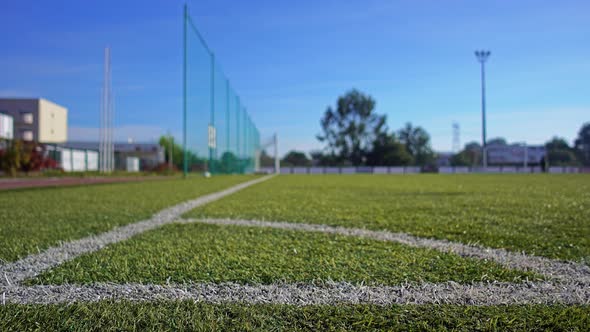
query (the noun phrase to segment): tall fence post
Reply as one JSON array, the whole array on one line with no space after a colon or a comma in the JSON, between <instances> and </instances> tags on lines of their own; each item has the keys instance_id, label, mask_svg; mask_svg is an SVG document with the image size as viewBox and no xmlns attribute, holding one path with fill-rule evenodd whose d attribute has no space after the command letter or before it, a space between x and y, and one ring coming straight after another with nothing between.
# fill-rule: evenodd
<instances>
[{"instance_id":1,"label":"tall fence post","mask_svg":"<svg viewBox=\"0 0 590 332\"><path fill-rule=\"evenodd\" d=\"M184 6L183 25L183 177L186 178L188 171L188 160L187 137L187 32L188 8L186 2Z\"/></svg>"},{"instance_id":2,"label":"tall fence post","mask_svg":"<svg viewBox=\"0 0 590 332\"><path fill-rule=\"evenodd\" d=\"M212 52L210 55L211 60L210 83L210 127L208 132L215 137L210 137L208 144L209 150L209 160L208 171L213 174L215 170L213 165L214 161L214 152L216 145L215 120L215 57Z\"/></svg>"}]
</instances>

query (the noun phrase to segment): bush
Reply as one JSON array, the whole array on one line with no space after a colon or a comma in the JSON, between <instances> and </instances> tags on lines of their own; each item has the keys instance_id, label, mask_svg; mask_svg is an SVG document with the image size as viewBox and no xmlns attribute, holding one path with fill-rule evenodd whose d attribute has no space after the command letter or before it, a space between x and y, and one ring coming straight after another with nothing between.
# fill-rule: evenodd
<instances>
[{"instance_id":1,"label":"bush","mask_svg":"<svg viewBox=\"0 0 590 332\"><path fill-rule=\"evenodd\" d=\"M149 171L154 172L163 175L171 175L176 173L180 171L176 165L172 165L172 167L167 163L161 163L156 166Z\"/></svg>"},{"instance_id":2,"label":"bush","mask_svg":"<svg viewBox=\"0 0 590 332\"><path fill-rule=\"evenodd\" d=\"M20 170L26 173L40 171L48 169L59 169L58 165L56 161L46 155L42 146L36 143L26 143L20 140L15 140L11 142L6 142L4 150L0 150L0 168L9 175L15 177Z\"/></svg>"}]
</instances>

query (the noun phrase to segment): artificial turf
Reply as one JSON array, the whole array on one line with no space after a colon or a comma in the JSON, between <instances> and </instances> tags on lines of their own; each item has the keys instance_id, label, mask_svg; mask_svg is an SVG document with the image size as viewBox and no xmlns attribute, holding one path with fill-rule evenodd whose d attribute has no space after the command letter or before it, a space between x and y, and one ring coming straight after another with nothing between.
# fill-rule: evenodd
<instances>
[{"instance_id":1,"label":"artificial turf","mask_svg":"<svg viewBox=\"0 0 590 332\"><path fill-rule=\"evenodd\" d=\"M201 177L190 177L185 180L181 179L163 180L117 184L111 184L57 188L44 188L20 190L0 191L0 238L2 242L0 249L0 262L14 261L25 255L38 252L62 241L76 239L110 230L114 227L132 223L149 217L156 212L167 207L199 196L226 188L253 178L252 176L217 176L209 179Z\"/></svg>"},{"instance_id":2,"label":"artificial turf","mask_svg":"<svg viewBox=\"0 0 590 332\"><path fill-rule=\"evenodd\" d=\"M299 307L287 305L208 304L189 301L166 301L142 303L102 301L91 303L79 303L64 305L10 305L0 306L0 330L5 331L162 331L166 330L217 331L372 331L380 330L399 331L586 331L590 323L590 306L548 306L544 305L502 306L401 305L383 307L367 305L315 306Z\"/></svg>"},{"instance_id":3,"label":"artificial turf","mask_svg":"<svg viewBox=\"0 0 590 332\"><path fill-rule=\"evenodd\" d=\"M528 272L510 270L492 262L465 258L428 249L410 247L395 243L339 235L261 228L199 224L171 224L110 246L98 252L84 255L46 272L32 280L29 284L49 284L105 282L124 283L132 282L141 283L235 282L245 284L268 284L276 282L303 283L330 281L342 281L375 285L397 285L404 282L420 283L454 281L464 283L479 281L502 281L517 282L524 279L533 280L541 277Z\"/></svg>"},{"instance_id":4,"label":"artificial turf","mask_svg":"<svg viewBox=\"0 0 590 332\"><path fill-rule=\"evenodd\" d=\"M419 236L437 238L525 252L529 254L590 263L590 174L568 175L531 174L521 175L472 175L290 175L278 177L188 213L188 217L238 218L326 224L405 232Z\"/></svg>"},{"instance_id":5,"label":"artificial turf","mask_svg":"<svg viewBox=\"0 0 590 332\"><path fill-rule=\"evenodd\" d=\"M590 262L590 177L583 175L469 175L355 176L280 176L188 213L192 217L224 217L312 223L381 229L503 248L556 258ZM453 280L463 282L486 280L514 281L540 278L532 274L506 269L488 261L467 259L426 249L411 248L394 243L336 235L246 227L197 224L173 224L147 232L94 253L84 255L44 273L27 283L102 282L216 282L231 281L245 283L348 281L369 284L398 284L402 282L437 282ZM586 305L459 306L449 305L405 305L383 306L342 304L337 306L250 305L241 303L217 304L162 300L151 302L110 301L45 305L0 305L0 331L53 330L82 331L156 330L325 331L423 330L496 331L585 331L590 324L590 307ZM219 177L212 179L177 180L55 189L26 190L0 193L0 236L7 244L0 248L0 257L9 260L57 242L104 231L116 226L140 220L167 206L250 179L246 177ZM12 210L6 207L9 203L21 208Z\"/></svg>"}]
</instances>

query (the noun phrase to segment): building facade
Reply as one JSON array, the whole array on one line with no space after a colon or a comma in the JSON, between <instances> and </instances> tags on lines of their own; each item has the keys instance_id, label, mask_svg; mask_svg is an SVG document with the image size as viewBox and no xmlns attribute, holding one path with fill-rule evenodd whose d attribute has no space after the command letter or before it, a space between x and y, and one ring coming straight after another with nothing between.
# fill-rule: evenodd
<instances>
[{"instance_id":1,"label":"building facade","mask_svg":"<svg viewBox=\"0 0 590 332\"><path fill-rule=\"evenodd\" d=\"M13 120L13 133L14 139L26 141L50 144L63 143L67 141L67 123L68 109L45 99L39 98L30 99L22 98L0 98L0 113L11 116Z\"/></svg>"}]
</instances>

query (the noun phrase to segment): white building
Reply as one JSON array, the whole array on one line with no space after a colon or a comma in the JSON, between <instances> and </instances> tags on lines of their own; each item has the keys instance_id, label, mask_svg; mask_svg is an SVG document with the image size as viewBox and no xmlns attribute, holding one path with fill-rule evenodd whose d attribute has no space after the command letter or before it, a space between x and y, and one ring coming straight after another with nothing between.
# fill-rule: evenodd
<instances>
[{"instance_id":1,"label":"white building","mask_svg":"<svg viewBox=\"0 0 590 332\"><path fill-rule=\"evenodd\" d=\"M0 139L4 139L11 140L14 138L13 133L13 120L12 116L5 114L0 113Z\"/></svg>"}]
</instances>

